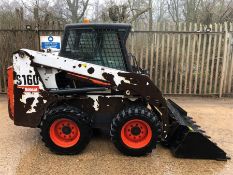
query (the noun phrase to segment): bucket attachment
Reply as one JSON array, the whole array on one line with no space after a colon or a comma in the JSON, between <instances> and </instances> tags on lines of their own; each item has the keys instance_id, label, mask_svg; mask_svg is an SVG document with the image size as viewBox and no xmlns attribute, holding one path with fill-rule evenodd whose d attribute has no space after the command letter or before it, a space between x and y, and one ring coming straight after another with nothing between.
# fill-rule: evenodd
<instances>
[{"instance_id":1,"label":"bucket attachment","mask_svg":"<svg viewBox=\"0 0 233 175\"><path fill-rule=\"evenodd\" d=\"M220 148L213 142L208 139L211 137L206 136L204 131L200 129L200 126L196 125L192 118L187 116L187 112L182 109L182 108L172 101L173 100L168 99L167 104L169 112L169 116L172 124L171 125L166 142L171 149L173 153L176 157L185 158L208 159L222 160L226 160L229 159L224 151Z\"/></svg>"}]
</instances>

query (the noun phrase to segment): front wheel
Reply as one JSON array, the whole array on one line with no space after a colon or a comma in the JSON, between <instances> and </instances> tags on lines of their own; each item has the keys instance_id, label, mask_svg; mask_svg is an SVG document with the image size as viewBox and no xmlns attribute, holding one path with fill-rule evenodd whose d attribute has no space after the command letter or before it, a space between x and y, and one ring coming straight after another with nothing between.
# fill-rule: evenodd
<instances>
[{"instance_id":1,"label":"front wheel","mask_svg":"<svg viewBox=\"0 0 233 175\"><path fill-rule=\"evenodd\" d=\"M77 154L85 148L89 142L91 137L91 131L90 123L89 119L86 114L82 112L78 109L74 107L68 106L59 106L49 111L41 123L41 133L42 139L45 143L46 146L50 148L50 150L56 153L61 154Z\"/></svg>"},{"instance_id":2,"label":"front wheel","mask_svg":"<svg viewBox=\"0 0 233 175\"><path fill-rule=\"evenodd\" d=\"M158 136L160 131L160 125L157 116L148 109L144 107L140 106L136 106L134 107L130 107L120 112L112 121L110 134L113 142L117 149L126 155L133 156L142 156L152 152L155 147L158 140Z\"/></svg>"}]
</instances>

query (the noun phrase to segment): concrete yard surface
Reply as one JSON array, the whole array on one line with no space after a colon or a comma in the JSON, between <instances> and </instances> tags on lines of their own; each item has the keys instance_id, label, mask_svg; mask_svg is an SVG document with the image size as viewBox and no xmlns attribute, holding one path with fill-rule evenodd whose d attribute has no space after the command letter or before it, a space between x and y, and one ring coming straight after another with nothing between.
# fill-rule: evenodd
<instances>
[{"instance_id":1,"label":"concrete yard surface","mask_svg":"<svg viewBox=\"0 0 233 175\"><path fill-rule=\"evenodd\" d=\"M137 158L125 156L118 152L109 139L101 136L92 138L91 142L84 151L80 155L70 156L61 156L50 152L44 145L39 134L40 130L37 129L14 126L13 121L8 117L7 102L6 96L2 95L0 97L0 148L0 175L23 174L21 175L52 174L85 174L108 175L129 174L133 175L142 174L151 174L155 175L162 174L167 175L190 174L201 175L205 174L209 175L216 174L233 174L233 164L232 160L225 161L205 160L178 159L174 157L169 150L159 146L149 156ZM202 128L211 138L215 142L228 153L229 157L233 157L233 98L220 98L186 97L170 97L178 104L186 110Z\"/></svg>"}]
</instances>

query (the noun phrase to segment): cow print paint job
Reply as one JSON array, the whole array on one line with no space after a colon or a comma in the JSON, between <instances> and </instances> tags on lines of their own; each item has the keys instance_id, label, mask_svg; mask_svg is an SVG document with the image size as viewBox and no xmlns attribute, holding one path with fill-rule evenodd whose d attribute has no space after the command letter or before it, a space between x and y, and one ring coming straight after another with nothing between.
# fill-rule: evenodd
<instances>
[{"instance_id":1,"label":"cow print paint job","mask_svg":"<svg viewBox=\"0 0 233 175\"><path fill-rule=\"evenodd\" d=\"M91 67L87 70L89 74L93 74L95 70L93 69L95 68Z\"/></svg>"},{"instance_id":2,"label":"cow print paint job","mask_svg":"<svg viewBox=\"0 0 233 175\"><path fill-rule=\"evenodd\" d=\"M106 116L117 113L114 108L119 110L117 106L113 107L115 103L122 107L127 106L126 103L143 103L146 107L148 103L153 110L158 110L163 122L163 130L164 132L162 137L166 137L168 132L169 120L167 109L166 100L162 97L162 93L160 91L153 83L148 76L140 74L121 71L116 69L105 67L67 58L55 56L49 53L42 54L39 52L28 50L20 50L26 53L26 59L30 58L27 63L23 62L24 58L19 58L15 53L14 57L18 57L18 59L15 59L15 63L21 62L21 65L27 64L28 68L24 70L31 70L34 75L37 71L35 65L39 65L45 68L48 67L76 75L87 77L87 80L92 79L89 83L94 83L95 79L97 81L107 82L106 84L102 84L102 86L106 86L110 91L106 92L106 95L100 95L94 92L89 95L83 93L84 97L78 96L63 96L62 99L66 101L74 100L73 105L77 106L86 110L91 111L90 115L95 116ZM18 96L20 100L16 100L16 103L20 103L20 105L15 105L25 110L21 110L20 115L22 115L21 120L16 119L18 124L34 126L37 125L47 106L56 102L61 98L54 97L46 89L48 85L45 85L45 79L48 79L46 75L40 73L40 76L43 76L47 78L40 78L40 91L35 96L35 93L26 95L25 92L18 90ZM24 120L29 116L33 116L30 122ZM74 80L78 78L74 76L69 77ZM31 99L27 102L27 98L34 98L34 100ZM79 106L77 101L81 101ZM27 111L24 109L26 104ZM106 120L111 119L109 116ZM64 64L64 60L66 60L66 64ZM16 63L13 67L17 67ZM119 96L113 96L115 95L121 95ZM21 72L16 72L17 74ZM27 56L32 55L34 56Z\"/></svg>"},{"instance_id":3,"label":"cow print paint job","mask_svg":"<svg viewBox=\"0 0 233 175\"><path fill-rule=\"evenodd\" d=\"M110 82L112 86L116 86L116 84L114 80L114 75L113 75L109 73L105 73L107 72L103 73L102 75L104 78L104 79Z\"/></svg>"},{"instance_id":4,"label":"cow print paint job","mask_svg":"<svg viewBox=\"0 0 233 175\"><path fill-rule=\"evenodd\" d=\"M14 112L15 110L14 118L14 122L16 125L33 127L37 127L40 123L41 117L43 116L44 112L50 103L55 100L55 98L47 92L45 91L44 86L38 73L32 63L33 57L27 53L22 51L20 51L20 58L19 56L19 52L15 52L14 55L13 60L14 74L14 98L15 96L14 105ZM19 88L17 84L16 76L19 75L24 75L35 75L39 77L39 92L25 92L24 88Z\"/></svg>"}]
</instances>

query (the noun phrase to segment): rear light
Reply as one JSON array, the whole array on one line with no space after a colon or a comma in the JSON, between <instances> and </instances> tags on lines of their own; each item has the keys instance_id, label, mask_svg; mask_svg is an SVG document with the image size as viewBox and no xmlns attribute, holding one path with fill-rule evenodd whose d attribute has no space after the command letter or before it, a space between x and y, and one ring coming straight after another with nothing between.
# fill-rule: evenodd
<instances>
[{"instance_id":1,"label":"rear light","mask_svg":"<svg viewBox=\"0 0 233 175\"><path fill-rule=\"evenodd\" d=\"M9 66L7 70L8 80L7 84L8 86L8 105L9 115L12 120L14 119L14 81L13 72L13 68L11 65L10 68Z\"/></svg>"}]
</instances>

